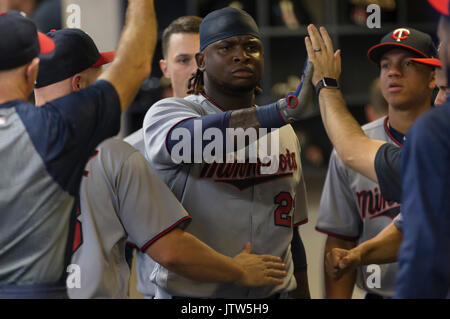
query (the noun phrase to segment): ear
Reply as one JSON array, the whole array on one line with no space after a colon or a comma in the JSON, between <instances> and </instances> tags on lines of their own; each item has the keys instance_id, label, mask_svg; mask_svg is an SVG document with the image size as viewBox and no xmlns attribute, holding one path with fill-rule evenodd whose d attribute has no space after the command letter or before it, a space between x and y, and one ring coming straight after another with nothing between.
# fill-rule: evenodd
<instances>
[{"instance_id":1,"label":"ear","mask_svg":"<svg viewBox=\"0 0 450 319\"><path fill-rule=\"evenodd\" d=\"M72 91L75 92L76 92L81 90L81 75L78 73L72 77L71 86L72 84Z\"/></svg>"},{"instance_id":2,"label":"ear","mask_svg":"<svg viewBox=\"0 0 450 319\"><path fill-rule=\"evenodd\" d=\"M436 72L437 71L433 70L430 75L431 78L429 84L429 89L434 90L434 89L436 86Z\"/></svg>"},{"instance_id":3,"label":"ear","mask_svg":"<svg viewBox=\"0 0 450 319\"><path fill-rule=\"evenodd\" d=\"M35 81L36 81L39 69L39 65L40 59L36 57L29 63L25 70L25 75L27 84L31 87L31 91L34 87Z\"/></svg>"},{"instance_id":4,"label":"ear","mask_svg":"<svg viewBox=\"0 0 450 319\"><path fill-rule=\"evenodd\" d=\"M197 52L195 55L196 62L199 70L203 72L205 69L205 56L204 52Z\"/></svg>"},{"instance_id":5,"label":"ear","mask_svg":"<svg viewBox=\"0 0 450 319\"><path fill-rule=\"evenodd\" d=\"M161 59L159 62L160 68L163 74L166 78L170 78L170 74L168 72L168 68L167 61L165 59Z\"/></svg>"}]
</instances>

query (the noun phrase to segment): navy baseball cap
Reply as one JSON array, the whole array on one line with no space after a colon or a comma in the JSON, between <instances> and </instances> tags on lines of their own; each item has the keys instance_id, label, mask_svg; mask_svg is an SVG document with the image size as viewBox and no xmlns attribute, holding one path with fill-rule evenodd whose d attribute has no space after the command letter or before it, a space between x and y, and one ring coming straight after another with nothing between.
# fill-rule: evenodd
<instances>
[{"instance_id":1,"label":"navy baseball cap","mask_svg":"<svg viewBox=\"0 0 450 319\"><path fill-rule=\"evenodd\" d=\"M55 46L52 40L43 34L37 31L35 24L29 19L17 11L0 11L0 50L1 54L0 65L0 70L10 70L24 65L30 62L41 54L47 54L53 51Z\"/></svg>"},{"instance_id":2,"label":"navy baseball cap","mask_svg":"<svg viewBox=\"0 0 450 319\"><path fill-rule=\"evenodd\" d=\"M104 64L109 63L114 59L114 51L100 53L92 38L82 30L73 28L66 28L68 29L53 30L46 35L52 39L55 44L55 50L50 54L41 56L38 75L35 87L40 88L56 83L71 77L91 67L100 66Z\"/></svg>"},{"instance_id":3,"label":"navy baseball cap","mask_svg":"<svg viewBox=\"0 0 450 319\"><path fill-rule=\"evenodd\" d=\"M448 0L428 0L428 1L432 7L438 11L441 14L448 17L450 16L450 1Z\"/></svg>"},{"instance_id":4,"label":"navy baseball cap","mask_svg":"<svg viewBox=\"0 0 450 319\"><path fill-rule=\"evenodd\" d=\"M257 25L253 18L248 13L243 10L231 7L227 7L222 9L216 10L210 13L205 17L200 25L200 52L210 44L230 37L241 35L250 35L259 39L261 36Z\"/></svg>"},{"instance_id":5,"label":"navy baseball cap","mask_svg":"<svg viewBox=\"0 0 450 319\"><path fill-rule=\"evenodd\" d=\"M408 50L416 54L418 58L412 58L411 60L419 63L436 67L440 67L441 63L437 56L438 56L436 47L432 40L432 38L427 34L412 28L402 27L394 30L387 34L381 39L380 43L370 48L367 53L369 60L379 65L382 55L388 51L396 48L400 48Z\"/></svg>"}]
</instances>

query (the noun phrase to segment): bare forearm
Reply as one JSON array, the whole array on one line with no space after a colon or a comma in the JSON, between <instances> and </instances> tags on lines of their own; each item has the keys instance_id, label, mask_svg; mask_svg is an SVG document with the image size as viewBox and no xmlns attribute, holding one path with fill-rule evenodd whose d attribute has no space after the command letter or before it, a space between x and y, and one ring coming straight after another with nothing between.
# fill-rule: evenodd
<instances>
[{"instance_id":1,"label":"bare forearm","mask_svg":"<svg viewBox=\"0 0 450 319\"><path fill-rule=\"evenodd\" d=\"M351 272L342 276L342 278L336 281L325 272L326 299L350 299L352 296L354 287L356 280L356 271L351 271ZM355 242L348 241L335 238L329 236L326 242L325 255L334 248L350 249L355 246Z\"/></svg>"},{"instance_id":2,"label":"bare forearm","mask_svg":"<svg viewBox=\"0 0 450 319\"><path fill-rule=\"evenodd\" d=\"M375 237L370 240L363 243L354 249L360 251L361 257L361 265L380 264L389 263L397 261L397 256L398 252L402 239L402 234L394 224L392 223L387 227Z\"/></svg>"},{"instance_id":3,"label":"bare forearm","mask_svg":"<svg viewBox=\"0 0 450 319\"><path fill-rule=\"evenodd\" d=\"M375 156L380 146L386 142L371 139L366 136L358 123L347 109L341 91L337 89L322 89L320 92L319 101L322 118L327 133L339 156L345 164L376 182L377 178L374 166Z\"/></svg>"},{"instance_id":4,"label":"bare forearm","mask_svg":"<svg viewBox=\"0 0 450 319\"><path fill-rule=\"evenodd\" d=\"M204 282L235 282L241 278L244 274L243 268L231 258L218 253L188 233L177 229L172 231L167 235L159 240L165 240L163 249L156 251L150 247L147 253L157 262L169 270L193 280ZM154 245L158 245L157 241Z\"/></svg>"},{"instance_id":5,"label":"bare forearm","mask_svg":"<svg viewBox=\"0 0 450 319\"><path fill-rule=\"evenodd\" d=\"M149 74L151 70L151 62L153 58L157 37L157 26L153 0L130 0L128 6L126 18L126 23L119 42L114 61L110 67L106 69L100 78L108 81L115 87L121 102L122 112L128 107L134 98L141 84Z\"/></svg>"}]
</instances>

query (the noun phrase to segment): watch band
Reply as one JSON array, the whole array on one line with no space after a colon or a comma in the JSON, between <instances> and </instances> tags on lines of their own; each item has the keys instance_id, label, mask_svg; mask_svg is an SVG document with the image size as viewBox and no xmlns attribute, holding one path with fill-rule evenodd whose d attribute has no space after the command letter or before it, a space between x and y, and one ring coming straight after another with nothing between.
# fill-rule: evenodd
<instances>
[{"instance_id":1,"label":"watch band","mask_svg":"<svg viewBox=\"0 0 450 319\"><path fill-rule=\"evenodd\" d=\"M320 90L323 88L331 88L335 89L339 88L337 80L332 78L324 77L319 81L315 87L316 95L319 96Z\"/></svg>"}]
</instances>

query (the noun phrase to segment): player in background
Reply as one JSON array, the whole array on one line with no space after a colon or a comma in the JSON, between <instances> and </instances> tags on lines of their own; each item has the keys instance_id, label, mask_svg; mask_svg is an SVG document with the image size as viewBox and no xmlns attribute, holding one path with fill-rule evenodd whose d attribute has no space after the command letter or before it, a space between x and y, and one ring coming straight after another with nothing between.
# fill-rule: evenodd
<instances>
[{"instance_id":1,"label":"player in background","mask_svg":"<svg viewBox=\"0 0 450 319\"><path fill-rule=\"evenodd\" d=\"M282 285L261 289L241 289L229 285L205 284L180 278L160 265L152 272L152 280L157 286L156 298L202 297L209 298L280 298L296 288L294 274L294 264L301 266L295 270L306 275L306 265L303 246L295 245L294 249L303 250L302 261L293 263L290 248L294 227L306 221L306 196L299 154L300 150L298 141L289 122L300 118L302 109L312 96L311 86L305 84L292 98L300 103L287 107L291 99L283 99L270 105L252 107L257 84L261 78L263 66L263 53L259 31L253 19L243 11L231 7L214 11L205 17L200 27L200 51L196 56L198 68L192 89L194 94L183 99L171 98L160 101L151 107L144 121L144 138L147 158L194 219L186 230L226 255L234 255L238 246L247 241L251 241L255 251L280 256L287 266L288 274ZM276 173L267 175L261 174L261 165L249 163L199 163L185 162L177 165L171 157L171 151L177 142L170 134L177 128L184 128L193 134L194 119L203 124L202 133L209 128L215 128L225 132L225 128L272 128L280 134L280 149L283 153L273 160L277 165ZM298 286L302 296L309 295L305 277ZM310 68L306 72L305 83L309 83ZM279 158L283 163L280 171Z\"/></svg>"},{"instance_id":2,"label":"player in background","mask_svg":"<svg viewBox=\"0 0 450 319\"><path fill-rule=\"evenodd\" d=\"M188 95L188 86L190 78L195 74L197 67L195 59L195 55L199 50L200 46L199 33L200 24L202 19L196 16L182 16L171 22L167 28L163 31L161 44L163 58L159 62L161 70L165 76L171 80L172 91L175 97L183 98ZM155 292L154 284L150 281L150 276L153 270L151 258L147 254L137 253L137 267L139 268L137 272L137 290L148 299L154 298ZM123 140L137 149L145 156L145 150L143 130L139 130L128 136ZM128 262L131 268L132 264L133 250L131 245L127 245L126 250Z\"/></svg>"},{"instance_id":3,"label":"player in background","mask_svg":"<svg viewBox=\"0 0 450 319\"><path fill-rule=\"evenodd\" d=\"M33 23L17 12L0 12L0 44L2 55L0 67L0 123L1 135L9 137L0 141L0 157L3 167L3 180L9 183L1 185L0 221L0 295L5 298L66 298L66 267L69 262L75 218L75 200L86 162L97 144L119 132L120 112L128 107L142 82L148 75L156 41L156 22L152 0L130 0L127 12L127 21L118 46L117 59L90 87L37 108L25 102L32 90L38 73L39 52L48 53L52 51L54 44L49 38L38 34Z\"/></svg>"},{"instance_id":4,"label":"player in background","mask_svg":"<svg viewBox=\"0 0 450 319\"><path fill-rule=\"evenodd\" d=\"M435 83L434 60L428 59L437 56L437 51L429 35L410 28L399 28L385 35L380 43L368 50L368 56L371 61L377 63L380 68L381 91L389 105L388 116L362 126L364 133L369 137L399 146L403 144L404 135L417 117L430 108L430 102ZM328 235L325 250L325 256L334 248L350 249L374 237L383 229L391 223L393 219L400 211L399 203L387 200L380 194L379 185L345 165L335 151L331 155L329 168L322 196L316 229ZM388 264L381 267L381 287L372 287L367 284L367 279L372 273L365 266L344 276L337 282L325 274L327 298L351 298L355 282L367 293L366 298L393 297L397 264ZM315 77L313 81L319 82L319 78ZM313 44L314 48L321 48Z\"/></svg>"},{"instance_id":5,"label":"player in background","mask_svg":"<svg viewBox=\"0 0 450 319\"><path fill-rule=\"evenodd\" d=\"M162 38L162 50L163 58L159 62L161 70L165 76L171 80L171 84L174 97L184 98L187 95L189 79L195 74L197 68L195 60L195 55L199 50L200 45L199 36L199 29L202 18L194 16L183 16L171 22L167 28L163 31ZM123 139L138 150L145 155L144 139L142 129L140 129Z\"/></svg>"},{"instance_id":6,"label":"player in background","mask_svg":"<svg viewBox=\"0 0 450 319\"><path fill-rule=\"evenodd\" d=\"M337 248L333 248L325 257L325 264L328 275L335 280L339 280L344 274L356 269L362 265L379 264L396 262L403 235L402 230L403 220L401 212L394 218L393 222L384 229L375 237L355 247L350 250ZM445 73L441 67L436 70L436 86L440 89L434 101L435 107L444 104L449 92L447 88ZM401 198L397 198L396 201L401 202Z\"/></svg>"},{"instance_id":7,"label":"player in background","mask_svg":"<svg viewBox=\"0 0 450 319\"><path fill-rule=\"evenodd\" d=\"M432 153L435 158L425 160L420 166L419 171L409 175L410 179L404 176L403 186L406 190L413 189L403 194L403 204L412 198L417 201L413 206L403 205L405 212L410 210L417 213L409 216L410 222L423 218L423 222L410 223L409 227L416 225L415 231L408 232L411 238L417 238L423 235L423 231L428 233L427 240L419 242L414 245L410 243L401 246L407 251L416 251L407 257L415 256L416 260L404 263L406 271L422 269L420 273L411 276L405 276L401 269L398 274L396 297L448 297L449 276L447 264L448 258L448 226L445 222L448 216L446 207L430 207L425 210L420 202L425 197L435 200L425 202L441 204L446 203L441 194L449 189L444 186L448 178L448 166L445 157L448 153L440 142L449 140L442 136L448 132L448 124L445 120L448 108L444 105L429 112L413 126L407 140L407 149L410 145L419 146L409 143L411 135L415 139L422 137L420 147L416 148L427 157ZM347 158L354 168L375 180L379 179L382 192L388 197L395 199L401 198L400 171L400 149L385 143L364 137L357 123L345 107L345 103L339 93L330 91L320 95L320 104L323 122L334 145ZM310 42L307 38L306 43L309 57L314 63L319 74L334 78L340 74L340 59L339 52L334 53L331 41L325 29L321 29L323 41L311 25L309 31L311 38L315 38L315 42L322 42L322 47L328 48L326 54L319 56L315 55ZM438 1L428 1L443 14L448 16L449 2L436 0ZM426 192L417 193L416 185L427 185L430 179L434 180L429 185ZM447 83L438 83L441 97L446 95ZM422 156L404 156L405 162L414 162ZM426 165L427 168L434 167L425 174L421 173L422 165ZM441 57L444 62L444 68L448 57L440 50ZM433 139L428 137L428 131L438 133ZM438 33L442 40L448 32ZM353 150L346 146L347 142L352 144ZM442 160L436 160L436 156L443 156ZM423 181L419 184L416 178L420 177ZM438 75L437 80L441 81L444 77ZM440 26L448 18L443 17ZM433 245L440 238L438 246ZM441 148L438 152L436 148L439 144ZM434 256L426 259L426 254ZM424 128L424 122L430 126ZM429 153L425 150L431 146ZM399 255L401 262L402 250Z\"/></svg>"},{"instance_id":8,"label":"player in background","mask_svg":"<svg viewBox=\"0 0 450 319\"><path fill-rule=\"evenodd\" d=\"M182 16L171 22L167 28L163 31L161 44L163 59L160 60L159 65L164 76L171 80L171 86L174 97L184 98L187 95L189 79L195 74L197 68L195 60L195 55L199 50L200 45L199 36L199 30L202 19L196 16ZM150 275L153 269L150 257L146 254L137 253L137 259L146 259L145 263L141 261L137 262L137 267L141 267L137 273L138 280L137 285L137 290L147 298L152 298L155 294L155 290L154 286L150 280ZM145 148L142 128L128 136L123 140L137 149L145 156ZM126 248L128 263L132 267L133 250L131 245L127 245Z\"/></svg>"}]
</instances>

